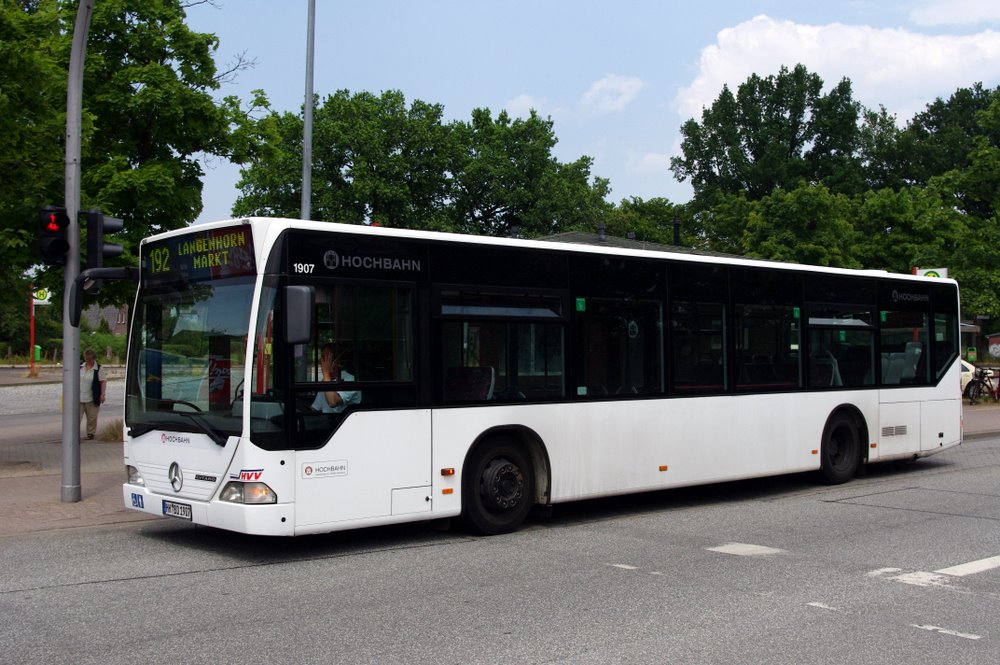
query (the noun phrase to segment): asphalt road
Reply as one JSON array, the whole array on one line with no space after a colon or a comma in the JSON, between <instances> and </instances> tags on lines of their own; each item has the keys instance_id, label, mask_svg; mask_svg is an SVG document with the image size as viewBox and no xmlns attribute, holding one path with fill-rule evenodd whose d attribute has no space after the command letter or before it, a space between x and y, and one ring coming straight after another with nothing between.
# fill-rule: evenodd
<instances>
[{"instance_id":1,"label":"asphalt road","mask_svg":"<svg viewBox=\"0 0 1000 665\"><path fill-rule=\"evenodd\" d=\"M843 486L821 486L808 474L556 507L552 517L535 517L517 534L479 539L427 525L410 525L289 540L252 538L165 520L78 530L69 529L0 538L0 663L269 662L324 663L931 663L996 663L1000 654L1000 438L981 438L927 460L873 468L867 475Z\"/></svg>"}]
</instances>

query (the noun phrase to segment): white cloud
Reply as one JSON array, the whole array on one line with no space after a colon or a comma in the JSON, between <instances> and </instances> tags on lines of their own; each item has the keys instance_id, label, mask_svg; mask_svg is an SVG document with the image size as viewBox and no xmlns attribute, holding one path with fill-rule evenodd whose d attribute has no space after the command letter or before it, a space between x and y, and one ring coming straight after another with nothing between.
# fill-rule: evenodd
<instances>
[{"instance_id":1,"label":"white cloud","mask_svg":"<svg viewBox=\"0 0 1000 665\"><path fill-rule=\"evenodd\" d=\"M510 116L517 118L528 118L532 109L541 115L545 103L542 99L526 94L521 94L508 101L504 104L504 108Z\"/></svg>"},{"instance_id":2,"label":"white cloud","mask_svg":"<svg viewBox=\"0 0 1000 665\"><path fill-rule=\"evenodd\" d=\"M726 83L733 92L754 72L762 76L776 74L782 65L793 67L799 62L821 77L828 87L834 85L844 77L851 79L855 99L871 109L883 105L903 122L938 97L947 97L957 89L981 82L988 86L1000 83L1000 33L989 30L969 35L925 35L901 29L879 29L835 23L821 26L805 25L759 16L720 32L715 43L702 50L698 74L689 86L679 91L675 105L682 119L700 118L702 108L711 105Z\"/></svg>"},{"instance_id":3,"label":"white cloud","mask_svg":"<svg viewBox=\"0 0 1000 665\"><path fill-rule=\"evenodd\" d=\"M663 153L651 153L629 155L627 164L630 171L635 173L646 174L652 173L667 174L670 163L670 155Z\"/></svg>"},{"instance_id":4,"label":"white cloud","mask_svg":"<svg viewBox=\"0 0 1000 665\"><path fill-rule=\"evenodd\" d=\"M948 25L953 26L1000 22L1000 4L995 0L926 0L910 12L909 19L917 25L932 26Z\"/></svg>"},{"instance_id":5,"label":"white cloud","mask_svg":"<svg viewBox=\"0 0 1000 665\"><path fill-rule=\"evenodd\" d=\"M608 113L621 111L632 102L645 85L641 79L633 76L623 76L608 74L601 79L593 83L581 99L581 103L585 110L598 113Z\"/></svg>"}]
</instances>

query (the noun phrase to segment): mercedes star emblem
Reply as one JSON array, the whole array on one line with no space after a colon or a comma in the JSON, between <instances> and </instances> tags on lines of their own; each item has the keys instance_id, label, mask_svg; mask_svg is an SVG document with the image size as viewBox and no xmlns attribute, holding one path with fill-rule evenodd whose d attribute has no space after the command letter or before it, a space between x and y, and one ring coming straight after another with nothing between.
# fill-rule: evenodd
<instances>
[{"instance_id":1,"label":"mercedes star emblem","mask_svg":"<svg viewBox=\"0 0 1000 665\"><path fill-rule=\"evenodd\" d=\"M170 466L168 472L168 479L174 491L179 492L183 486L183 474L178 462L173 462Z\"/></svg>"}]
</instances>

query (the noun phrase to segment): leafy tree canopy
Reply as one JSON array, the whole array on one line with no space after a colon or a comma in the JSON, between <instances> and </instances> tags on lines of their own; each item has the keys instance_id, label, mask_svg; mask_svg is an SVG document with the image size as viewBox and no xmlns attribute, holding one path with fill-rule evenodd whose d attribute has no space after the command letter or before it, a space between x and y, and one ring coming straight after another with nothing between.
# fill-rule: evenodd
<instances>
[{"instance_id":1,"label":"leafy tree canopy","mask_svg":"<svg viewBox=\"0 0 1000 665\"><path fill-rule=\"evenodd\" d=\"M313 116L312 217L322 220L505 236L516 232L529 237L547 234L574 225L595 224L608 207L603 198L610 189L606 180L590 177L591 160L585 156L570 164L559 163L551 154L556 142L552 122L532 113L527 119L513 119L503 111L495 119L488 109L474 109L470 121L443 122L443 107L418 100L408 104L400 91L385 91L380 95L342 90L321 101ZM265 214L298 217L301 204L301 164L303 129L301 116L274 112L262 120L274 126L279 139L275 151L243 169L235 215Z\"/></svg>"},{"instance_id":2,"label":"leafy tree canopy","mask_svg":"<svg viewBox=\"0 0 1000 665\"><path fill-rule=\"evenodd\" d=\"M731 194L743 192L752 200L761 199L776 188L793 189L800 181L817 182L828 180L845 188L856 187L856 183L843 180L843 168L858 159L860 105L853 100L850 81L845 78L829 92L823 95L823 80L800 64L793 69L782 67L778 74L764 77L754 74L740 85L735 95L726 86L711 106L703 110L700 123L691 118L682 127L682 156L671 159L671 169L678 181L691 180L697 201L706 202L716 193Z\"/></svg>"},{"instance_id":3,"label":"leafy tree canopy","mask_svg":"<svg viewBox=\"0 0 1000 665\"><path fill-rule=\"evenodd\" d=\"M224 78L247 65L239 60L229 72L219 72L212 58L219 44L215 36L191 31L185 24L185 3L181 0L105 0L95 3L88 41L83 84L81 208L102 208L106 214L125 219L123 264L135 264L136 258L128 249L151 232L182 227L194 221L201 210L201 159L211 155L244 161L267 149L266 125L251 121L248 110L234 96L216 104L212 98ZM5 273L0 286L0 323L14 321L14 329L0 330L9 339L24 337L26 271L37 262L34 240L38 208L47 203L62 204L64 196L64 147L67 70L78 3L70 0L0 1L0 259L14 270ZM33 278L61 297L62 269L41 269ZM102 299L124 300L131 286L121 285L103 291Z\"/></svg>"}]
</instances>

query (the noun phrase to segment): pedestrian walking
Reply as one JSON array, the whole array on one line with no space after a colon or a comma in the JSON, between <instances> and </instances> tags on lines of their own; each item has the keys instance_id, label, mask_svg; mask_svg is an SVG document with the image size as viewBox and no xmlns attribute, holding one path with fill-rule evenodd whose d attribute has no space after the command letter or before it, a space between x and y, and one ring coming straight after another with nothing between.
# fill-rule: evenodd
<instances>
[{"instance_id":1,"label":"pedestrian walking","mask_svg":"<svg viewBox=\"0 0 1000 665\"><path fill-rule=\"evenodd\" d=\"M106 398L106 386L107 382L100 364L96 363L96 355L94 350L89 348L84 351L84 362L80 368L80 394L81 410L86 419L86 439L92 441L95 437L99 410Z\"/></svg>"}]
</instances>

